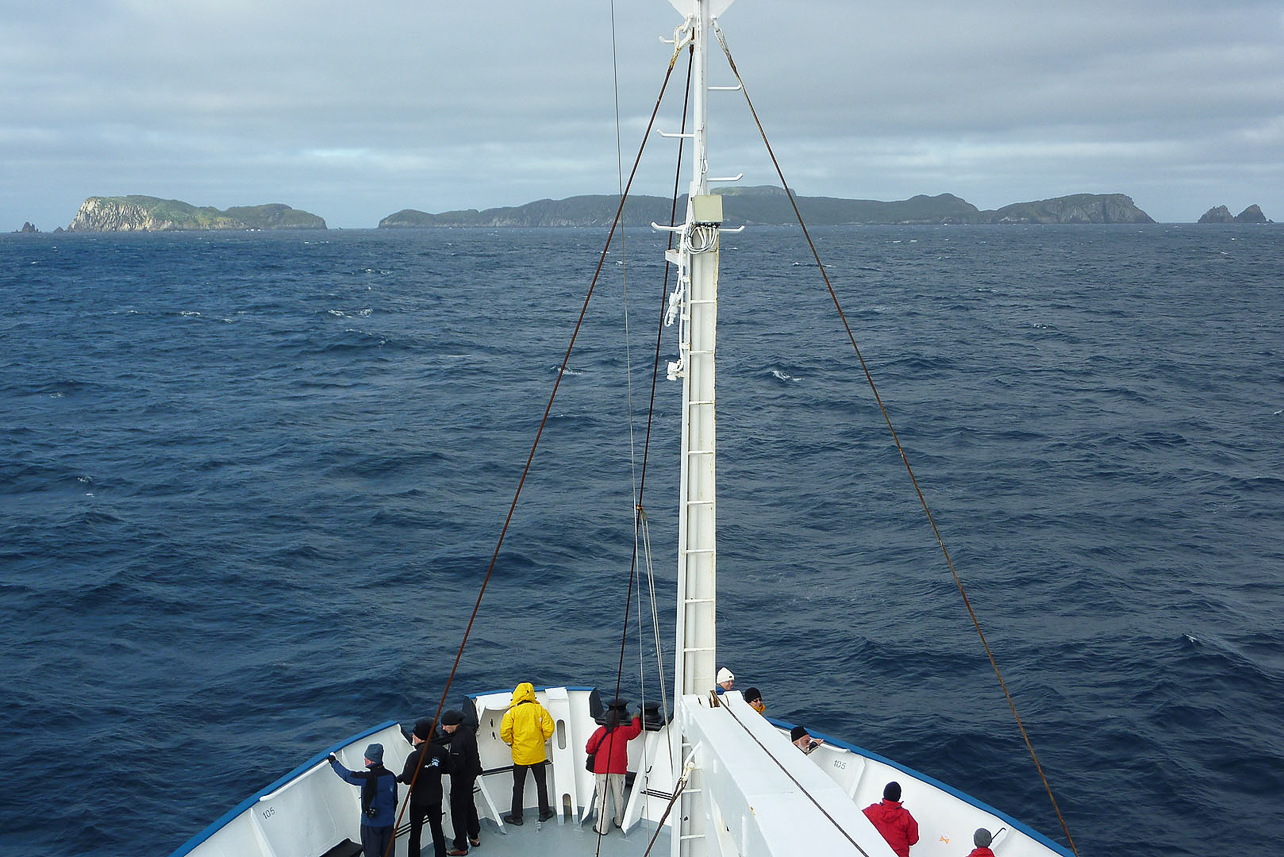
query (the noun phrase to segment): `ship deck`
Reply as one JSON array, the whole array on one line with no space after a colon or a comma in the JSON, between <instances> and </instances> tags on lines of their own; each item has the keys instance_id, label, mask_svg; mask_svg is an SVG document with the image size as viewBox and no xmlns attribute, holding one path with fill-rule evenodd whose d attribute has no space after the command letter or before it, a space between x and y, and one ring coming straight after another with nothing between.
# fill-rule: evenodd
<instances>
[{"instance_id":1,"label":"ship deck","mask_svg":"<svg viewBox=\"0 0 1284 857\"><path fill-rule=\"evenodd\" d=\"M502 831L490 819L481 819L480 845L468 851L477 857L530 857L534 855L554 855L572 857L579 855L610 855L614 857L644 857L650 845L650 855L669 855L669 828L660 828L657 837L654 825L642 823L626 834L613 826L610 833L599 840L590 820L583 824L560 818L541 823L535 822L533 811L528 810L525 824L519 827L505 825ZM359 846L349 840L345 845L332 850L326 857L350 857L361 854ZM396 842L395 857L407 857L408 824L402 824ZM421 854L433 855L433 848L430 831L424 826L421 843ZM450 850L452 833L448 813L445 820L446 846Z\"/></svg>"}]
</instances>

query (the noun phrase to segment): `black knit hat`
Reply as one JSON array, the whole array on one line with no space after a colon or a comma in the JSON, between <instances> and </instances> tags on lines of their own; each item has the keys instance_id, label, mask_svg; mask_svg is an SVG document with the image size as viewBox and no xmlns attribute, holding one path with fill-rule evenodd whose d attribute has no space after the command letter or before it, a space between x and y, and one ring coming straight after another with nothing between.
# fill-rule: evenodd
<instances>
[{"instance_id":1,"label":"black knit hat","mask_svg":"<svg viewBox=\"0 0 1284 857\"><path fill-rule=\"evenodd\" d=\"M433 731L433 725L431 719L422 719L416 722L413 731L414 736L426 741L432 737Z\"/></svg>"},{"instance_id":2,"label":"black knit hat","mask_svg":"<svg viewBox=\"0 0 1284 857\"><path fill-rule=\"evenodd\" d=\"M883 795L884 799L892 801L900 801L902 794L901 786L897 782L893 781L888 783L884 789Z\"/></svg>"},{"instance_id":3,"label":"black knit hat","mask_svg":"<svg viewBox=\"0 0 1284 857\"><path fill-rule=\"evenodd\" d=\"M442 716L441 722L443 726L457 725L463 722L463 715L461 711L451 709L445 712Z\"/></svg>"},{"instance_id":4,"label":"black knit hat","mask_svg":"<svg viewBox=\"0 0 1284 857\"><path fill-rule=\"evenodd\" d=\"M750 687L745 690L743 697L745 701L751 703L758 700L761 700L762 696L760 691L755 687Z\"/></svg>"},{"instance_id":5,"label":"black knit hat","mask_svg":"<svg viewBox=\"0 0 1284 857\"><path fill-rule=\"evenodd\" d=\"M809 734L803 726L797 725L792 728L790 735L791 741L795 742L800 738Z\"/></svg>"}]
</instances>

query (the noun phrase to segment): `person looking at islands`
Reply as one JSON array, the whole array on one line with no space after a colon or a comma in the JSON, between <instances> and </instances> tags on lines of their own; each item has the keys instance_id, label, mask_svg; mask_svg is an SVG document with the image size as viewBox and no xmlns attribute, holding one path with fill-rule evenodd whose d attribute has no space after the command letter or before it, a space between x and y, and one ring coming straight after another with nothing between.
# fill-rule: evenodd
<instances>
[{"instance_id":1,"label":"person looking at islands","mask_svg":"<svg viewBox=\"0 0 1284 857\"><path fill-rule=\"evenodd\" d=\"M466 854L469 845L476 847L480 845L480 824L474 798L475 781L482 771L475 730L466 722L462 712L451 709L442 714L442 729L448 735L450 760L452 764L450 808L454 834L453 847L449 854L454 855Z\"/></svg>"},{"instance_id":2,"label":"person looking at islands","mask_svg":"<svg viewBox=\"0 0 1284 857\"><path fill-rule=\"evenodd\" d=\"M625 805L624 801L625 781L628 769L628 742L642 733L641 717L634 716L628 725L622 725L622 721L627 717L627 706L622 700L615 700L610 703L606 722L591 735L586 745L586 752L593 756L596 794L595 805L598 816L594 829L601 836L607 835L607 800L609 792L614 804L614 825L623 829Z\"/></svg>"},{"instance_id":3,"label":"person looking at islands","mask_svg":"<svg viewBox=\"0 0 1284 857\"><path fill-rule=\"evenodd\" d=\"M442 775L451 769L445 748L429 742L433 735L433 722L429 719L420 719L414 726L411 738L413 749L404 764L403 771L397 778L399 782L411 787L409 806L410 832L407 848L408 857L420 857L422 829L426 820L431 831L435 857L447 857L442 822Z\"/></svg>"},{"instance_id":4,"label":"person looking at islands","mask_svg":"<svg viewBox=\"0 0 1284 857\"><path fill-rule=\"evenodd\" d=\"M546 821L556 814L550 805L546 780L545 762L547 757L545 747L554 730L554 720L536 699L532 683L524 682L515 687L510 707L503 717L501 724L500 737L512 750L514 780L511 813L503 818L505 822L515 825L523 825L524 787L527 771L533 773L538 795L539 821Z\"/></svg>"},{"instance_id":5,"label":"person looking at islands","mask_svg":"<svg viewBox=\"0 0 1284 857\"><path fill-rule=\"evenodd\" d=\"M885 786L882 801L866 807L863 811L892 849L900 857L909 857L910 847L919 841L919 830L917 822L909 811L904 808L901 801L902 790L898 782L892 781Z\"/></svg>"},{"instance_id":6,"label":"person looking at islands","mask_svg":"<svg viewBox=\"0 0 1284 857\"><path fill-rule=\"evenodd\" d=\"M985 828L978 828L974 833L974 845L976 846L973 851L969 853L968 857L995 857L994 853L989 846L991 845L993 838L989 830Z\"/></svg>"},{"instance_id":7,"label":"person looking at islands","mask_svg":"<svg viewBox=\"0 0 1284 857\"><path fill-rule=\"evenodd\" d=\"M362 813L360 829L363 857L383 857L393 839L397 798L397 779L395 774L383 765L384 747L379 743L370 743L364 751L364 761L367 771L351 771L339 762L335 753L329 753L328 760L334 772L350 784L361 787L361 807Z\"/></svg>"},{"instance_id":8,"label":"person looking at islands","mask_svg":"<svg viewBox=\"0 0 1284 857\"><path fill-rule=\"evenodd\" d=\"M790 737L793 744L805 753L809 754L824 743L823 739L813 739L804 727L800 725L797 725L792 728Z\"/></svg>"}]
</instances>

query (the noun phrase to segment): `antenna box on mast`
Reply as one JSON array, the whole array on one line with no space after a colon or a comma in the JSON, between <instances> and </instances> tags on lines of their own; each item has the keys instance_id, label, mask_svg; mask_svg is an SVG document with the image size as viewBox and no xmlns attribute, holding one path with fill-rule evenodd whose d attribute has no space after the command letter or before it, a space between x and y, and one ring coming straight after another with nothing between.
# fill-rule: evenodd
<instances>
[{"instance_id":1,"label":"antenna box on mast","mask_svg":"<svg viewBox=\"0 0 1284 857\"><path fill-rule=\"evenodd\" d=\"M723 221L722 196L715 194L693 196L691 203L693 223L701 225L720 225Z\"/></svg>"}]
</instances>

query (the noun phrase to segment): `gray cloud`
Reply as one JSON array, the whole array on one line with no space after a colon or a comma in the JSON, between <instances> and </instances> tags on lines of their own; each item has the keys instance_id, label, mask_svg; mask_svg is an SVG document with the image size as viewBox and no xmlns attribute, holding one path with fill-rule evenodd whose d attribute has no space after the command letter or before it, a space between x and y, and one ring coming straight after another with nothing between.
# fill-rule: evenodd
<instances>
[{"instance_id":1,"label":"gray cloud","mask_svg":"<svg viewBox=\"0 0 1284 857\"><path fill-rule=\"evenodd\" d=\"M617 183L610 5L570 0L553 9L505 0L482 5L392 0L361 5L318 0L281 4L227 0L88 0L65 6L0 0L5 22L0 41L0 229L15 228L29 218L45 229L68 222L85 195L144 193L218 206L280 201L316 212L336 226L363 227L404 206L436 211L614 190ZM983 207L1080 191L1125 192L1159 220L1192 220L1215 203L1238 210L1254 202L1284 221L1284 5L1278 2L1002 2L886 4L737 0L721 23L791 185L804 194L888 199L951 191ZM616 2L615 19L623 145L629 162L661 82L676 14L666 2ZM715 97L716 173L746 173L746 184L776 181L739 95ZM669 164L657 161L637 189L664 194L672 181ZM685 66L675 72L664 127L675 128ZM717 55L710 64L719 83L731 78Z\"/></svg>"}]
</instances>

